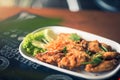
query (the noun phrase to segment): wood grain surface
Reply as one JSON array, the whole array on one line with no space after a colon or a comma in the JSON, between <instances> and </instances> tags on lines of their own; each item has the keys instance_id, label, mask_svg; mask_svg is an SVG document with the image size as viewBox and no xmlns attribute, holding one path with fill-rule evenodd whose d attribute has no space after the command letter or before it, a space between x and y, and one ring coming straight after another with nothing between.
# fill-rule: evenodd
<instances>
[{"instance_id":1,"label":"wood grain surface","mask_svg":"<svg viewBox=\"0 0 120 80\"><path fill-rule=\"evenodd\" d=\"M120 13L100 12L102 11L83 11L75 12L71 12L65 9L61 9L45 8L40 8L42 9L36 8L16 8L18 7L12 8L7 8L3 7L1 8L0 9L0 21L4 20L22 11L25 11L33 13L39 15L43 16L48 17L60 18L63 19L63 22L59 24L65 26L66 26L77 29L85 31L99 35L113 40L119 43L120 43Z\"/></svg>"}]
</instances>

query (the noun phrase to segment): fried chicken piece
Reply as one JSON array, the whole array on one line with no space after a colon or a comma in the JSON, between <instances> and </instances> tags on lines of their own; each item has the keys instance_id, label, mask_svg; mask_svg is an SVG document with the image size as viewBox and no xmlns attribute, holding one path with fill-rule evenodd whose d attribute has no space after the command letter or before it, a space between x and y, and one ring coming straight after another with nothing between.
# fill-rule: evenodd
<instances>
[{"instance_id":1,"label":"fried chicken piece","mask_svg":"<svg viewBox=\"0 0 120 80\"><path fill-rule=\"evenodd\" d=\"M100 44L97 40L93 41L92 41L88 43L88 50L93 52L97 52L101 51L100 46L99 48Z\"/></svg>"},{"instance_id":2,"label":"fried chicken piece","mask_svg":"<svg viewBox=\"0 0 120 80\"><path fill-rule=\"evenodd\" d=\"M80 47L80 44L75 44L73 48L74 49L81 51L84 51L84 49L81 45Z\"/></svg>"},{"instance_id":3,"label":"fried chicken piece","mask_svg":"<svg viewBox=\"0 0 120 80\"><path fill-rule=\"evenodd\" d=\"M35 57L41 61L45 62L50 64L57 65L57 64L62 58L63 56L64 58L64 54L63 53L55 52L47 52L43 54L40 53L35 56Z\"/></svg>"},{"instance_id":4,"label":"fried chicken piece","mask_svg":"<svg viewBox=\"0 0 120 80\"><path fill-rule=\"evenodd\" d=\"M116 52L105 52L103 53L102 54L103 58L106 59L113 59L117 57L118 56L120 55Z\"/></svg>"},{"instance_id":5,"label":"fried chicken piece","mask_svg":"<svg viewBox=\"0 0 120 80\"><path fill-rule=\"evenodd\" d=\"M89 43L85 40L80 41L82 42L77 42L76 45L75 43L73 48L79 50L80 51L84 51L87 47L87 43Z\"/></svg>"},{"instance_id":6,"label":"fried chicken piece","mask_svg":"<svg viewBox=\"0 0 120 80\"><path fill-rule=\"evenodd\" d=\"M85 71L90 72L99 72L108 71L114 69L114 68L117 64L117 60L113 59L114 60L104 61L98 65L88 64L86 65L85 70Z\"/></svg>"},{"instance_id":7,"label":"fried chicken piece","mask_svg":"<svg viewBox=\"0 0 120 80\"><path fill-rule=\"evenodd\" d=\"M84 51L80 51L76 50L73 49L72 51L66 54L66 56L62 58L62 60L58 63L58 67L67 68L68 69L72 69L80 66L81 64L82 63L88 61L89 61L90 58L89 55L87 55Z\"/></svg>"},{"instance_id":8,"label":"fried chicken piece","mask_svg":"<svg viewBox=\"0 0 120 80\"><path fill-rule=\"evenodd\" d=\"M75 65L77 63L75 59L76 59L73 55L69 57L68 56L63 58L58 64L58 67L67 68L68 69L72 69Z\"/></svg>"}]
</instances>

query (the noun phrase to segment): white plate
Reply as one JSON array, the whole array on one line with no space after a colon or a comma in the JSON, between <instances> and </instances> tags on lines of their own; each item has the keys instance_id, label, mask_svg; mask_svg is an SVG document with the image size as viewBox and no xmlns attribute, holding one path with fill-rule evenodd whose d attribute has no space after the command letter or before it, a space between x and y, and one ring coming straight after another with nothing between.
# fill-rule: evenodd
<instances>
[{"instance_id":1,"label":"white plate","mask_svg":"<svg viewBox=\"0 0 120 80\"><path fill-rule=\"evenodd\" d=\"M114 69L110 71L106 72L98 73L90 73L83 70L82 71L78 73L79 72L71 71L66 69L60 68L56 66L42 62L38 60L32 56L26 53L26 52L22 47L22 42L19 47L20 54L27 59L39 64L50 68L58 71L66 73L72 75L83 78L90 79L96 79L94 80L99 79L103 79L111 77L113 75L118 71L119 71L120 67L120 64ZM105 43L109 45L118 52L120 53L120 44L116 42L106 38L102 37L86 32L79 30L74 29L62 26L49 26L51 27L46 27L38 29L35 31L34 32L38 31L42 29L48 28L52 29L55 33L76 33L82 37L83 39L90 40L97 40L101 42Z\"/></svg>"}]
</instances>

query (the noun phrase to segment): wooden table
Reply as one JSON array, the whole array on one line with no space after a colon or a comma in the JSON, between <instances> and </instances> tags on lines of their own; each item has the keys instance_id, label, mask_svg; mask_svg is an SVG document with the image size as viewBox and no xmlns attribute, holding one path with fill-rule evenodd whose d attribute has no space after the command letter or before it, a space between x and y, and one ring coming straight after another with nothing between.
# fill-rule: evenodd
<instances>
[{"instance_id":1,"label":"wooden table","mask_svg":"<svg viewBox=\"0 0 120 80\"><path fill-rule=\"evenodd\" d=\"M71 12L70 11L63 9L65 10L61 9L46 9L48 8L41 9L35 8L37 9L33 8L35 9L27 8L18 8L14 7L16 8L0 8L0 20L3 20L21 11L27 11L35 14L40 15L47 17L50 17L61 18L65 21L60 24L62 25L78 29L86 31L92 33L108 38L113 40L119 43L120 43L120 35L119 37L120 31L120 13L112 13L108 12L94 11L87 11Z\"/></svg>"}]
</instances>

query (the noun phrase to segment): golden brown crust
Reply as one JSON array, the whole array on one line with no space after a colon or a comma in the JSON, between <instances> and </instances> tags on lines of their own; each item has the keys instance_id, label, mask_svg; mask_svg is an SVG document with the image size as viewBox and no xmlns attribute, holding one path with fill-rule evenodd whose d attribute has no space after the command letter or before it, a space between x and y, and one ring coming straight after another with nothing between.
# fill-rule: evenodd
<instances>
[{"instance_id":1,"label":"golden brown crust","mask_svg":"<svg viewBox=\"0 0 120 80\"><path fill-rule=\"evenodd\" d=\"M112 59L116 58L119 54L116 52L105 52L102 54L104 59Z\"/></svg>"},{"instance_id":2,"label":"golden brown crust","mask_svg":"<svg viewBox=\"0 0 120 80\"><path fill-rule=\"evenodd\" d=\"M61 58L63 59L58 63L59 68L60 67L71 69L78 67L82 64L80 63L86 62L90 60L90 57L83 51L78 51L74 53L68 53L65 57ZM74 52L74 50L72 51Z\"/></svg>"},{"instance_id":3,"label":"golden brown crust","mask_svg":"<svg viewBox=\"0 0 120 80\"><path fill-rule=\"evenodd\" d=\"M64 55L63 53L53 52L47 52L43 54L41 54L41 53L36 55L35 57L41 61L55 65L57 65L57 63L61 60Z\"/></svg>"},{"instance_id":4,"label":"golden brown crust","mask_svg":"<svg viewBox=\"0 0 120 80\"><path fill-rule=\"evenodd\" d=\"M98 65L89 64L87 66L86 64L85 71L90 72L99 72L108 71L114 69L115 65L117 64L117 60L113 59L114 60L104 61Z\"/></svg>"},{"instance_id":5,"label":"golden brown crust","mask_svg":"<svg viewBox=\"0 0 120 80\"><path fill-rule=\"evenodd\" d=\"M100 44L96 39L95 41L93 41L89 42L88 46L88 50L93 52L97 52L101 51L100 46L99 48Z\"/></svg>"}]
</instances>

